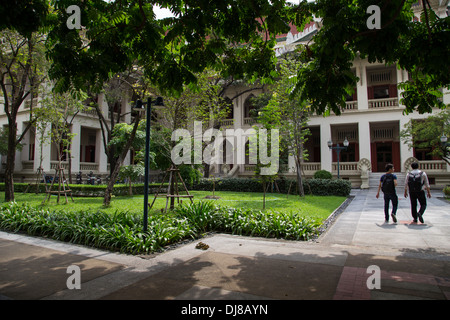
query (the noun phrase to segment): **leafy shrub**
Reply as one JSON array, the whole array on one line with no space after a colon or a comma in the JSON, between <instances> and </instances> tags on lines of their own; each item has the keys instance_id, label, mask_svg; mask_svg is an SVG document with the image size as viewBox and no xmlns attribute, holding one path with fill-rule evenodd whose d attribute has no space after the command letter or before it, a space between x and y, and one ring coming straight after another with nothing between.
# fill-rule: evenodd
<instances>
[{"instance_id":1,"label":"leafy shrub","mask_svg":"<svg viewBox=\"0 0 450 320\"><path fill-rule=\"evenodd\" d=\"M183 218L186 218L191 225L194 231L199 234L215 229L216 225L215 219L218 217L215 214L216 209L213 202L207 201L201 201L199 202L195 202L188 205L183 205L175 209L176 215Z\"/></svg>"},{"instance_id":2,"label":"leafy shrub","mask_svg":"<svg viewBox=\"0 0 450 320\"><path fill-rule=\"evenodd\" d=\"M141 217L127 212L117 212L113 215L102 212L68 212L60 211L52 212L46 209L34 208L26 204L8 203L0 208L0 229L16 232L23 231L29 234L47 237L60 241L64 241L135 254L154 252L166 245L180 241L193 235L190 227L185 219L177 219L170 215L149 216L148 232L143 232Z\"/></svg>"},{"instance_id":3,"label":"leafy shrub","mask_svg":"<svg viewBox=\"0 0 450 320\"><path fill-rule=\"evenodd\" d=\"M339 179L306 179L304 183L305 187L305 191L306 193L309 189L313 195L326 196L330 195L341 196L348 196L351 191L351 182L347 180Z\"/></svg>"},{"instance_id":4,"label":"leafy shrub","mask_svg":"<svg viewBox=\"0 0 450 320\"><path fill-rule=\"evenodd\" d=\"M329 171L323 170L319 170L314 173L314 179L332 179L332 175Z\"/></svg>"},{"instance_id":5,"label":"leafy shrub","mask_svg":"<svg viewBox=\"0 0 450 320\"><path fill-rule=\"evenodd\" d=\"M133 254L154 252L160 250L165 246L190 238L194 238L211 231L224 232L241 235L283 238L295 240L307 240L318 233L320 224L314 220L302 217L297 213L262 212L255 210L215 206L213 202L204 201L178 207L173 214L158 214L149 216L147 233L142 231L142 216L126 212L118 212L111 214L89 211L71 212L57 211L53 212L46 209L32 207L27 204L9 203L0 207L0 229L15 232L21 231L33 235L46 237L61 241L69 242Z\"/></svg>"},{"instance_id":6,"label":"leafy shrub","mask_svg":"<svg viewBox=\"0 0 450 320\"><path fill-rule=\"evenodd\" d=\"M216 191L254 192L262 192L262 185L259 180L255 179L237 178L221 178L219 179L200 179L198 183L193 186L193 190L209 191L213 191L213 183ZM348 180L338 179L305 179L303 182L304 189L306 194L326 196L330 195L343 196L349 196L351 189L351 184ZM296 179L280 179L275 181L281 193L287 193L291 185L290 193L295 193L296 183Z\"/></svg>"},{"instance_id":7,"label":"leafy shrub","mask_svg":"<svg viewBox=\"0 0 450 320\"><path fill-rule=\"evenodd\" d=\"M176 209L177 215L187 219L197 233L201 233L209 231L224 232L241 235L250 236L273 237L294 240L308 240L319 232L320 223L312 219L301 217L299 213L282 213L274 211L270 212L264 212L256 210L227 207L219 207L214 205L213 202L202 202L181 206Z\"/></svg>"},{"instance_id":8,"label":"leafy shrub","mask_svg":"<svg viewBox=\"0 0 450 320\"><path fill-rule=\"evenodd\" d=\"M91 197L103 197L107 185L99 185L77 184L70 184L69 187L72 192L72 196ZM113 195L120 196L129 195L129 185L123 184L114 184ZM29 189L28 187L29 183L14 183L14 192L24 192L28 189L28 193L32 193L36 192L36 186L31 186ZM132 190L133 194L144 194L144 184L140 184L132 184ZM161 184L159 183L150 183L149 186L149 192L154 193L157 191ZM46 193L46 185L43 183L39 185L38 190L39 193ZM168 183L165 183L161 189L161 192L166 192L167 190ZM5 187L4 183L0 183L0 192L5 192ZM56 183L53 187L54 190L57 190L58 186ZM179 184L179 188L182 188L181 184Z\"/></svg>"},{"instance_id":9,"label":"leafy shrub","mask_svg":"<svg viewBox=\"0 0 450 320\"><path fill-rule=\"evenodd\" d=\"M450 197L450 185L447 185L443 190L444 194L449 197Z\"/></svg>"}]
</instances>

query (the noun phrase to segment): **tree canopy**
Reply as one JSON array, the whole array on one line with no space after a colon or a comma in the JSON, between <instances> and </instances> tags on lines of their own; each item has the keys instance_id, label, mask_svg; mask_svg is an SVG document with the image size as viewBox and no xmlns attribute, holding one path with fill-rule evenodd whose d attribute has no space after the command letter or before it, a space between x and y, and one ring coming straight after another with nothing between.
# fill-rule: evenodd
<instances>
[{"instance_id":1,"label":"tree canopy","mask_svg":"<svg viewBox=\"0 0 450 320\"><path fill-rule=\"evenodd\" d=\"M350 70L355 57L367 58L369 62L379 61L388 64L396 64L408 72L410 78L399 87L403 90L401 102L406 106L405 113L416 111L420 113L431 112L433 107L442 107L440 88L450 86L450 17L438 17L430 4L439 2L430 0L319 0L312 2L304 0L295 5L283 0L259 0L249 1L227 0L126 0L116 1L94 0L25 0L21 1L7 0L2 3L3 18L0 27L14 29L25 35L43 27L48 33L47 56L53 62L48 75L57 81L56 90L65 91L73 87L87 91L87 87L99 89L111 76L135 65L141 66L146 77L168 94L176 94L182 91L183 84L196 84L196 74L208 67L216 69L223 78L236 77L274 77L276 61L273 50L276 35L289 32L291 23L300 29L315 16L321 27L311 43L300 49L303 67L299 70L297 88L311 103L312 110L319 114L333 112L339 115L345 104L345 99L356 83L358 77ZM369 29L367 8L374 5L380 8L380 28ZM73 5L80 7L80 29L69 29L67 23L71 16L66 9ZM153 9L154 5L169 9L175 16L157 20ZM420 21L413 18L413 5L424 8Z\"/></svg>"},{"instance_id":2,"label":"tree canopy","mask_svg":"<svg viewBox=\"0 0 450 320\"><path fill-rule=\"evenodd\" d=\"M195 83L196 79L194 74L202 71L209 66L217 69L225 77L233 76L240 77L246 74L261 76L269 76L274 69L275 63L273 48L275 43L272 37L261 38L261 34L273 35L289 31L287 9L284 1L253 1L215 0L161 1L127 0L117 1L89 0L85 1L61 0L54 3L55 25L49 33L48 42L49 49L48 54L53 63L50 73L51 77L58 80L57 89L64 91L72 85L78 88L88 85L99 88L113 74L120 72L133 65L143 66L145 76L165 91L174 94L181 92L183 84ZM78 5L80 9L81 29L67 29L66 22L69 16L65 9L71 5ZM153 10L154 5L168 8L174 13L175 17L157 20Z\"/></svg>"}]
</instances>

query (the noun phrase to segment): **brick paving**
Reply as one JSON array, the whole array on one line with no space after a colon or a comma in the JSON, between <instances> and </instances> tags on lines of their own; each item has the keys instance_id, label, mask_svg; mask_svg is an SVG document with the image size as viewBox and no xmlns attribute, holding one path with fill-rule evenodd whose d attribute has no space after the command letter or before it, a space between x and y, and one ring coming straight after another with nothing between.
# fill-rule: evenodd
<instances>
[{"instance_id":1,"label":"brick paving","mask_svg":"<svg viewBox=\"0 0 450 320\"><path fill-rule=\"evenodd\" d=\"M209 300L262 300L266 299L287 300L428 300L450 300L450 214L447 204L433 197L429 200L424 224L411 223L408 202L400 198L397 223L383 223L382 201L375 199L373 191L355 191L355 198L324 235L314 242L302 242L255 238L216 234L201 240L209 246L207 251L196 249L196 241L158 255L146 257L124 255L38 238L0 232L0 300L12 299L81 300L116 299ZM67 268L71 265L78 265L81 269L81 290L66 289ZM379 267L380 288L368 288L376 273L368 272L369 265Z\"/></svg>"}]
</instances>

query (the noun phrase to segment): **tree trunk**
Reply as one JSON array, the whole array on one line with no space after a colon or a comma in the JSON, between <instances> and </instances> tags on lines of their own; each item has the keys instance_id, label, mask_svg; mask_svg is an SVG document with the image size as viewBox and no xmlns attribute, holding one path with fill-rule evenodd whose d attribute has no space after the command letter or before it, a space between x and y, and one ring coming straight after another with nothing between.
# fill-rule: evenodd
<instances>
[{"instance_id":1,"label":"tree trunk","mask_svg":"<svg viewBox=\"0 0 450 320\"><path fill-rule=\"evenodd\" d=\"M68 177L69 184L73 184L72 177L72 173L71 169L72 165L72 155L71 148L72 150L72 145L71 143L68 147Z\"/></svg>"},{"instance_id":2,"label":"tree trunk","mask_svg":"<svg viewBox=\"0 0 450 320\"><path fill-rule=\"evenodd\" d=\"M110 204L112 192L114 185L119 173L121 165L127 154L134 139L139 125L140 118L138 115L135 120L134 126L129 139L128 140L120 155L115 163L114 169L111 171L111 175L105 192L103 204L105 206L109 206Z\"/></svg>"},{"instance_id":3,"label":"tree trunk","mask_svg":"<svg viewBox=\"0 0 450 320\"><path fill-rule=\"evenodd\" d=\"M296 157L297 158L295 162L296 162L296 167L297 183L299 192L299 196L302 197L305 195L304 192L303 184L302 180L301 171L301 165L300 160Z\"/></svg>"},{"instance_id":4,"label":"tree trunk","mask_svg":"<svg viewBox=\"0 0 450 320\"><path fill-rule=\"evenodd\" d=\"M116 179L120 170L120 162L117 162L112 173L106 189L105 188L105 192L103 204L105 206L109 206L111 201L112 190L113 190L115 182Z\"/></svg>"}]
</instances>

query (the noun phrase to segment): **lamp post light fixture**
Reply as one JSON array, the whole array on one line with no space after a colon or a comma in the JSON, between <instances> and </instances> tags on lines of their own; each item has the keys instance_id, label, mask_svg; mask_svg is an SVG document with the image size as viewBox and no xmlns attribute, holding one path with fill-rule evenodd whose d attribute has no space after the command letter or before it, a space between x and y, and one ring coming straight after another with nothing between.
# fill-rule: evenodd
<instances>
[{"instance_id":1,"label":"lamp post light fixture","mask_svg":"<svg viewBox=\"0 0 450 320\"><path fill-rule=\"evenodd\" d=\"M149 181L149 163L150 141L150 124L151 120L152 104L156 106L164 106L162 97L157 97L154 102L150 96L146 102L142 102L142 100L138 99L135 106L134 105L133 110L138 112L142 112L146 111L146 131L145 152L144 159L145 173L144 182L144 210L143 227L143 231L146 232L148 228L148 203ZM147 109L145 109L144 105L147 105Z\"/></svg>"},{"instance_id":2,"label":"lamp post light fixture","mask_svg":"<svg viewBox=\"0 0 450 320\"><path fill-rule=\"evenodd\" d=\"M450 143L447 142L448 140L447 136L444 134L440 137L440 141L443 148L444 146L444 148L450 146Z\"/></svg>"},{"instance_id":3,"label":"lamp post light fixture","mask_svg":"<svg viewBox=\"0 0 450 320\"><path fill-rule=\"evenodd\" d=\"M340 152L343 150L347 150L348 144L349 146L349 142L346 137L345 140L343 142L343 146L340 146L338 143L337 145L333 147L333 143L330 139L327 143L330 150L335 150L337 154L337 176L339 180L340 178Z\"/></svg>"}]
</instances>

